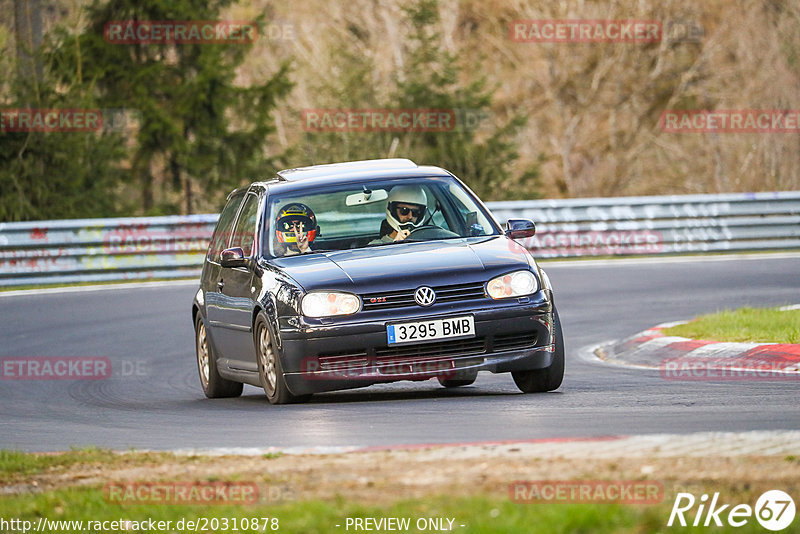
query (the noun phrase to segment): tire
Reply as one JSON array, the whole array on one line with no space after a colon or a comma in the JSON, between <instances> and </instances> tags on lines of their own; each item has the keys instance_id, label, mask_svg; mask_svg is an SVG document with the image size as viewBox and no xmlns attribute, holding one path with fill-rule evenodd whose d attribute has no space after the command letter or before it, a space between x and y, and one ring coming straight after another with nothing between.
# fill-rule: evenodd
<instances>
[{"instance_id":1,"label":"tire","mask_svg":"<svg viewBox=\"0 0 800 534\"><path fill-rule=\"evenodd\" d=\"M211 398L228 398L241 396L243 389L243 383L232 381L222 378L218 373L216 354L208 337L205 324L199 311L195 320L196 358L201 386L206 397Z\"/></svg>"},{"instance_id":2,"label":"tire","mask_svg":"<svg viewBox=\"0 0 800 534\"><path fill-rule=\"evenodd\" d=\"M453 388L471 385L476 381L478 372L469 370L467 371L458 371L454 374L459 378L452 378L436 377L441 385L446 388Z\"/></svg>"},{"instance_id":3,"label":"tire","mask_svg":"<svg viewBox=\"0 0 800 534\"><path fill-rule=\"evenodd\" d=\"M555 350L553 356L553 361L549 367L542 369L527 371L520 371L512 372L512 376L518 388L525 393L538 393L552 391L557 389L562 385L564 370L564 362L565 356L563 334L560 321L557 311L554 306L553 313L553 325L555 329Z\"/></svg>"},{"instance_id":4,"label":"tire","mask_svg":"<svg viewBox=\"0 0 800 534\"><path fill-rule=\"evenodd\" d=\"M311 398L311 394L298 396L291 393L286 385L279 356L274 349L266 317L263 311L258 314L254 327L254 338L260 383L263 388L268 399L271 404L285 404L306 402Z\"/></svg>"}]
</instances>

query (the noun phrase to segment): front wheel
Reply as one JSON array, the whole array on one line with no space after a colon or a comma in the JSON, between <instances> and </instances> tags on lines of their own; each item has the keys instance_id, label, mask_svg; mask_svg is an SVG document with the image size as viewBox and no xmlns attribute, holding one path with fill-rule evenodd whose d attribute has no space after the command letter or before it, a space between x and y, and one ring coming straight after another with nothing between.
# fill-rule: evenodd
<instances>
[{"instance_id":1,"label":"front wheel","mask_svg":"<svg viewBox=\"0 0 800 534\"><path fill-rule=\"evenodd\" d=\"M560 387L563 380L564 368L564 347L563 334L560 321L557 310L553 307L553 326L555 333L555 350L553 354L553 359L550 366L546 368L528 371L520 371L512 372L512 376L518 388L525 393L534 393L552 391Z\"/></svg>"},{"instance_id":2,"label":"front wheel","mask_svg":"<svg viewBox=\"0 0 800 534\"><path fill-rule=\"evenodd\" d=\"M227 398L241 396L244 384L222 378L218 373L216 355L208 338L206 327L199 311L195 320L197 365L202 389L207 398Z\"/></svg>"},{"instance_id":3,"label":"front wheel","mask_svg":"<svg viewBox=\"0 0 800 534\"><path fill-rule=\"evenodd\" d=\"M255 335L255 345L258 363L259 380L271 404L282 404L306 402L312 395L305 395L299 396L291 393L286 384L279 357L274 348L264 312L260 312L256 320L254 331Z\"/></svg>"}]
</instances>

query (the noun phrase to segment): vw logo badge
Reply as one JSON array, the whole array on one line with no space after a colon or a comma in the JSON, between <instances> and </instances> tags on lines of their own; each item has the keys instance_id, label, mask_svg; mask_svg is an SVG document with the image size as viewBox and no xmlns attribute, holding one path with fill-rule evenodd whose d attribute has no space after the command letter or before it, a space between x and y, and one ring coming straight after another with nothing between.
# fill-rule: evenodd
<instances>
[{"instance_id":1,"label":"vw logo badge","mask_svg":"<svg viewBox=\"0 0 800 534\"><path fill-rule=\"evenodd\" d=\"M427 307L433 305L436 299L436 295L433 289L427 286L423 286L415 290L414 297L416 303L421 306Z\"/></svg>"}]
</instances>

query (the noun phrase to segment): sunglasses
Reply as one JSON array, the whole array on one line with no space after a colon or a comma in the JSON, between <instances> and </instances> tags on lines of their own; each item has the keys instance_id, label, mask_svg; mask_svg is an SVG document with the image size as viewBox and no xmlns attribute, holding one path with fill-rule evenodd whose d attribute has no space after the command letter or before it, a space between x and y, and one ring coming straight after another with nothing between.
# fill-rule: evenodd
<instances>
[{"instance_id":1,"label":"sunglasses","mask_svg":"<svg viewBox=\"0 0 800 534\"><path fill-rule=\"evenodd\" d=\"M288 216L277 220L278 227L283 229L281 230L285 232L295 231L296 232L314 228L314 223L310 218L299 216Z\"/></svg>"},{"instance_id":2,"label":"sunglasses","mask_svg":"<svg viewBox=\"0 0 800 534\"><path fill-rule=\"evenodd\" d=\"M419 218L423 214L423 210L420 208L396 207L395 206L395 211L402 216L407 216L411 213L415 218Z\"/></svg>"},{"instance_id":3,"label":"sunglasses","mask_svg":"<svg viewBox=\"0 0 800 534\"><path fill-rule=\"evenodd\" d=\"M284 223L284 227L287 231L290 230L299 230L305 225L301 222L297 221L291 221L293 222L288 222Z\"/></svg>"}]
</instances>

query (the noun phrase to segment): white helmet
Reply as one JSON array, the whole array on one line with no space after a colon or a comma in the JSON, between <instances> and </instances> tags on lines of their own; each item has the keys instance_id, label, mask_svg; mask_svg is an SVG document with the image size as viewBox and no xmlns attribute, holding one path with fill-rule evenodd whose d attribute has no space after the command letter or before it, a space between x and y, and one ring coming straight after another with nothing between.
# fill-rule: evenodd
<instances>
[{"instance_id":1,"label":"white helmet","mask_svg":"<svg viewBox=\"0 0 800 534\"><path fill-rule=\"evenodd\" d=\"M389 194L386 211L386 219L389 225L395 230L405 229L409 230L420 227L426 219L425 215L427 210L427 197L423 189L417 186L400 185L392 188ZM411 204L419 206L419 214L414 220L403 223L400 223L395 216L395 207L396 203Z\"/></svg>"}]
</instances>

